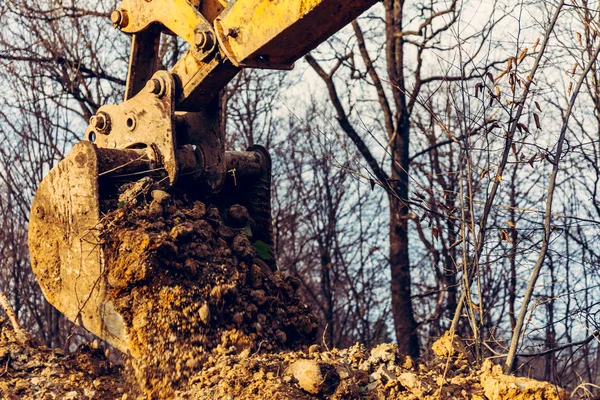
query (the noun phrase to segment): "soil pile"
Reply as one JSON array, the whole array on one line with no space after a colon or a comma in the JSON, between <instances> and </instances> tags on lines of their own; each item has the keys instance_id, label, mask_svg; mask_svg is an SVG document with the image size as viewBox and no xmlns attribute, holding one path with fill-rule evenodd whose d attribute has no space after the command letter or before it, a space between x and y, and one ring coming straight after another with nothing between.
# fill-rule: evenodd
<instances>
[{"instance_id":1,"label":"soil pile","mask_svg":"<svg viewBox=\"0 0 600 400\"><path fill-rule=\"evenodd\" d=\"M429 362L417 364L411 358L400 355L395 345L383 344L370 350L359 344L346 349L325 351L315 344L305 351L280 353L265 355L224 355L212 358L203 371L191 379L191 389L176 395L180 399L340 399L396 399L425 400L454 399L491 400L564 400L568 398L567 392L550 384L523 378L517 378L503 375L500 368L487 360L481 369L474 369L464 356L460 354L444 357L437 357Z\"/></svg>"},{"instance_id":2,"label":"soil pile","mask_svg":"<svg viewBox=\"0 0 600 400\"><path fill-rule=\"evenodd\" d=\"M141 388L155 396L166 398L202 368L211 355L250 352L270 352L297 348L313 341L317 328L317 319L297 295L298 281L272 269L265 261L271 256L264 242L253 240L249 212L239 204L220 209L180 193L169 194L161 190L151 179L144 179L122 189L115 209L107 213L101 237L106 260L107 278L115 308L124 318L130 343L133 367Z\"/></svg>"},{"instance_id":3,"label":"soil pile","mask_svg":"<svg viewBox=\"0 0 600 400\"><path fill-rule=\"evenodd\" d=\"M461 353L436 358L428 362L417 364L411 358L400 355L395 345L383 344L371 350L357 344L347 349L326 350L315 344L297 351L283 351L271 353L252 353L247 349L239 353L232 350L226 353L211 352L200 371L190 377L188 386L182 387L172 395L157 398L194 399L358 399L399 399L548 400L561 400L569 398L566 393L550 384L527 379L503 375L499 367L488 361L479 369L474 369ZM3 325L0 332L0 397L4 399L140 399L147 399L147 395L135 395L138 389L123 382L123 370L109 366L102 352L88 345L71 355L37 346L30 341L24 343L15 339L15 333L9 328Z\"/></svg>"},{"instance_id":4,"label":"soil pile","mask_svg":"<svg viewBox=\"0 0 600 400\"><path fill-rule=\"evenodd\" d=\"M25 399L121 399L126 390L120 369L109 365L102 350L89 345L81 347L76 353L66 354L59 350L52 350L38 345L29 338L23 341L4 321L0 321L0 398L13 400Z\"/></svg>"}]
</instances>

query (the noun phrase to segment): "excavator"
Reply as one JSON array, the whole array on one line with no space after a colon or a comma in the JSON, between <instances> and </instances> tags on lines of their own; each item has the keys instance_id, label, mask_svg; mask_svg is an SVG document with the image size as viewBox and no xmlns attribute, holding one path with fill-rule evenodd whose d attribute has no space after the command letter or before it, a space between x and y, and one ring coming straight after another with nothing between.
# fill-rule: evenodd
<instances>
[{"instance_id":1,"label":"excavator","mask_svg":"<svg viewBox=\"0 0 600 400\"><path fill-rule=\"evenodd\" d=\"M225 134L221 118L219 93L242 68L290 70L296 61L375 4L377 0L123 0L110 16L114 27L131 36L131 46L124 100L121 104L102 106L90 119L83 140L76 144L68 155L44 177L34 197L30 214L29 245L33 271L47 300L70 320L123 352L129 351L128 340L122 317L114 308L107 294L106 267L98 232L102 222L102 201L116 181L137 178L152 171L161 171L166 188L200 193L207 198L221 198L224 194L247 207L255 222L254 229L268 245L272 246L270 199L270 156L264 148L256 145L244 151L225 151ZM160 49L161 35L176 35L189 45L189 49L170 70L161 69ZM232 171L244 185L232 185L227 177Z\"/></svg>"}]
</instances>

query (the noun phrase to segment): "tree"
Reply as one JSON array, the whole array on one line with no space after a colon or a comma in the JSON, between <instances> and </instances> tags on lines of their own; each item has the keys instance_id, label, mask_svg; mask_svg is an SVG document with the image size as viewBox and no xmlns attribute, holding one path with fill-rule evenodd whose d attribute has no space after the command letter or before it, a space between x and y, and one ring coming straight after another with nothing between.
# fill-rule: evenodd
<instances>
[{"instance_id":1,"label":"tree","mask_svg":"<svg viewBox=\"0 0 600 400\"><path fill-rule=\"evenodd\" d=\"M464 81L482 76L494 62L475 68L474 63L486 50L483 44L497 21L488 21L480 32L469 39L480 43L468 60L460 61L459 75L450 75L443 72L431 72L425 67L432 51L452 53L453 48L447 46L445 34L453 29L460 20L461 11L458 2L419 2L412 6L420 11L416 16L408 11L408 5L402 0L387 0L383 2L384 40L380 48L370 49L360 23L355 21L352 25L354 35L352 49L338 55L328 72L311 54L305 59L325 84L340 127L351 138L371 172L372 179L387 191L389 206L389 260L391 280L392 311L397 341L402 351L413 356L419 356L418 326L412 303L409 221L414 218L409 205L410 191L410 151L412 124L423 97L428 93L435 93L436 87L445 82ZM377 128L364 128L362 119L357 118L354 102L344 107L343 100L348 94L338 89L339 69L346 67L351 78L365 81L375 91L378 117ZM376 144L389 158L389 167L375 158L374 150L363 137L365 133L373 138ZM377 60L381 51L385 53L385 65ZM372 20L379 22L381 18L373 15ZM358 56L352 50L357 49Z\"/></svg>"}]
</instances>

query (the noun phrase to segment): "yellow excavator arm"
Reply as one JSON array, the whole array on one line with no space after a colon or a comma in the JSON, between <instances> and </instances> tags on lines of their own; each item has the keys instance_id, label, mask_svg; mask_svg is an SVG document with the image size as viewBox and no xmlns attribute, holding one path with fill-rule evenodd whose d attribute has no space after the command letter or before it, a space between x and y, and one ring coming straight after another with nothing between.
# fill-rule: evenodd
<instances>
[{"instance_id":1,"label":"yellow excavator arm","mask_svg":"<svg viewBox=\"0 0 600 400\"><path fill-rule=\"evenodd\" d=\"M291 69L294 62L325 40L374 4L375 0L237 0L228 4L222 0L202 0L196 7L186 0L123 0L119 8L111 13L111 21L122 31L133 35L133 39L128 86L128 98L137 93L156 69L157 31L172 32L189 43L190 49L171 70L179 85L176 104L177 110L194 110L204 105L219 92L242 67L277 69ZM158 31L152 27L159 24Z\"/></svg>"},{"instance_id":2,"label":"yellow excavator arm","mask_svg":"<svg viewBox=\"0 0 600 400\"><path fill-rule=\"evenodd\" d=\"M378 0L240 0L228 2L221 0L124 0L110 16L114 26L133 37L124 102L119 104L102 106L91 119L83 140L43 179L34 198L30 220L29 242L32 266L45 296L65 316L123 351L128 351L128 339L122 316L116 311L107 295L103 251L97 232L101 223L100 202L103 191L112 181L155 171L162 171L167 187L179 186L208 197L224 190L226 171L235 170L238 178L251 187L238 197L253 217L255 237L272 246L270 203L270 157L264 148L256 145L246 151L226 152L217 95L242 68L291 69L294 62L373 5ZM159 48L161 34L175 34L186 41L190 48L170 71L159 70ZM229 188L229 193L239 189Z\"/></svg>"}]
</instances>

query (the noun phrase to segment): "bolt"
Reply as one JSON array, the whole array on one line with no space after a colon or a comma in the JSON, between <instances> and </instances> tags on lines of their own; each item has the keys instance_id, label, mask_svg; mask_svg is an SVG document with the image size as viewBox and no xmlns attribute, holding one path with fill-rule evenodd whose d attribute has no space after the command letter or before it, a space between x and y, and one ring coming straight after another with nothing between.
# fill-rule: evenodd
<instances>
[{"instance_id":1,"label":"bolt","mask_svg":"<svg viewBox=\"0 0 600 400\"><path fill-rule=\"evenodd\" d=\"M146 85L148 89L151 93L156 95L160 95L163 88L162 85L161 81L157 79L152 79L148 81Z\"/></svg>"},{"instance_id":2,"label":"bolt","mask_svg":"<svg viewBox=\"0 0 600 400\"><path fill-rule=\"evenodd\" d=\"M120 29L126 27L128 24L128 16L126 11L124 10L114 10L111 14L110 18L114 26Z\"/></svg>"},{"instance_id":3,"label":"bolt","mask_svg":"<svg viewBox=\"0 0 600 400\"><path fill-rule=\"evenodd\" d=\"M194 39L196 47L200 50L201 49L207 44L208 39L206 33L202 31L198 31L194 33L196 34Z\"/></svg>"},{"instance_id":4,"label":"bolt","mask_svg":"<svg viewBox=\"0 0 600 400\"><path fill-rule=\"evenodd\" d=\"M110 132L110 117L107 113L100 111L95 115L90 118L89 124L100 132L100 133L107 134Z\"/></svg>"},{"instance_id":5,"label":"bolt","mask_svg":"<svg viewBox=\"0 0 600 400\"><path fill-rule=\"evenodd\" d=\"M215 43L214 39L213 34L210 30L200 29L202 28L197 28L195 32L194 41L195 46L197 51L202 51L206 52L210 51L213 47Z\"/></svg>"}]
</instances>

